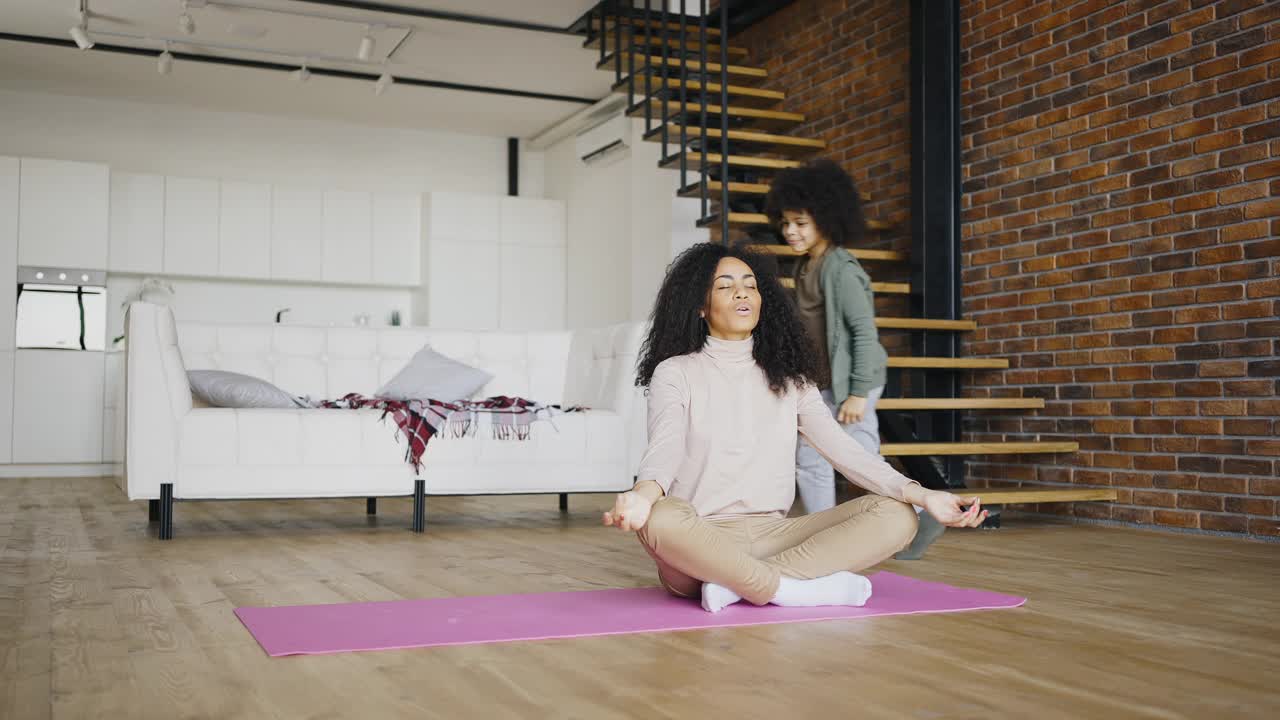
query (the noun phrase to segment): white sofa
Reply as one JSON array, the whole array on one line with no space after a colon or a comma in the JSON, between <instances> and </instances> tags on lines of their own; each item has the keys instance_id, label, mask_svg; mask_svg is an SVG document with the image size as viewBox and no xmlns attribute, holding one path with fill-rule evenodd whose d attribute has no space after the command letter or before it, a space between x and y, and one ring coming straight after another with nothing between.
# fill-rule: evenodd
<instances>
[{"instance_id":1,"label":"white sofa","mask_svg":"<svg viewBox=\"0 0 1280 720\"><path fill-rule=\"evenodd\" d=\"M335 328L282 325L177 324L169 307L138 301L128 308L123 411L125 458L120 484L131 500L147 499L162 540L172 536L174 500L277 498L366 497L372 513L378 496L415 496L413 530L422 531L426 495L559 493L563 510L567 493L614 492L630 488L646 438L644 391L634 387L635 365L643 327L638 322L590 331L526 332L437 331L425 328ZM495 378L475 396L512 395L540 402L589 407L588 412L563 414L535 422L529 440L497 440L489 435L488 415L482 414L479 432L462 439L438 436L428 444L418 477L405 459L405 447L390 416L380 421L380 410L282 409L239 409L194 407L186 370L220 368L269 380L291 394L331 400L353 392L370 396L428 342L439 352L492 373Z\"/></svg>"}]
</instances>

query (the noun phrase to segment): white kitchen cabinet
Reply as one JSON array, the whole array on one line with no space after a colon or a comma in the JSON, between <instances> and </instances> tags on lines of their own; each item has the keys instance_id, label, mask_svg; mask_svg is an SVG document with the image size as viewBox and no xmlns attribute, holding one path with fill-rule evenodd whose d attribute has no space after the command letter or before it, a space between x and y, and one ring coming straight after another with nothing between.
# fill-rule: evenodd
<instances>
[{"instance_id":1,"label":"white kitchen cabinet","mask_svg":"<svg viewBox=\"0 0 1280 720\"><path fill-rule=\"evenodd\" d=\"M434 192L429 195L429 208L426 214L427 234L431 241L470 242L480 244L499 243L501 233L501 196L446 192Z\"/></svg>"},{"instance_id":2,"label":"white kitchen cabinet","mask_svg":"<svg viewBox=\"0 0 1280 720\"><path fill-rule=\"evenodd\" d=\"M13 423L13 463L100 463L102 458L104 377L104 354L99 352L47 350L19 350L15 353L13 417L21 420Z\"/></svg>"},{"instance_id":3,"label":"white kitchen cabinet","mask_svg":"<svg viewBox=\"0 0 1280 720\"><path fill-rule=\"evenodd\" d=\"M566 321L566 277L565 254L563 248L514 246L504 245L501 249L500 327L505 330L521 331L563 329Z\"/></svg>"},{"instance_id":4,"label":"white kitchen cabinet","mask_svg":"<svg viewBox=\"0 0 1280 720\"><path fill-rule=\"evenodd\" d=\"M275 186L272 191L270 262L271 277L275 279L320 281L322 277L322 227L323 201L321 192Z\"/></svg>"},{"instance_id":5,"label":"white kitchen cabinet","mask_svg":"<svg viewBox=\"0 0 1280 720\"><path fill-rule=\"evenodd\" d=\"M326 191L323 197L323 278L327 281L347 283L370 283L372 279L372 235L371 196L368 192Z\"/></svg>"},{"instance_id":6,"label":"white kitchen cabinet","mask_svg":"<svg viewBox=\"0 0 1280 720\"><path fill-rule=\"evenodd\" d=\"M163 272L165 189L165 178L159 175L112 172L110 180L110 206L108 271L153 274Z\"/></svg>"},{"instance_id":7,"label":"white kitchen cabinet","mask_svg":"<svg viewBox=\"0 0 1280 720\"><path fill-rule=\"evenodd\" d=\"M440 241L430 243L428 249L425 315L419 310L415 316L415 323L445 329L490 330L500 328L499 290L494 285L494 268L499 267L499 246L495 243L476 243Z\"/></svg>"},{"instance_id":8,"label":"white kitchen cabinet","mask_svg":"<svg viewBox=\"0 0 1280 720\"><path fill-rule=\"evenodd\" d=\"M373 283L380 284L411 286L418 285L420 276L422 234L421 230L422 210L421 196L417 194L399 193L375 193L373 197Z\"/></svg>"},{"instance_id":9,"label":"white kitchen cabinet","mask_svg":"<svg viewBox=\"0 0 1280 720\"><path fill-rule=\"evenodd\" d=\"M12 463L13 417L14 361L15 353L11 351L0 351L0 463Z\"/></svg>"},{"instance_id":10,"label":"white kitchen cabinet","mask_svg":"<svg viewBox=\"0 0 1280 720\"><path fill-rule=\"evenodd\" d=\"M106 165L45 159L22 158L20 162L19 235L19 265L101 270L107 269L109 200L109 170Z\"/></svg>"},{"instance_id":11,"label":"white kitchen cabinet","mask_svg":"<svg viewBox=\"0 0 1280 720\"><path fill-rule=\"evenodd\" d=\"M104 377L102 461L106 463L123 463L123 403L124 379L123 375L125 358L125 352L107 352L104 357Z\"/></svg>"},{"instance_id":12,"label":"white kitchen cabinet","mask_svg":"<svg viewBox=\"0 0 1280 720\"><path fill-rule=\"evenodd\" d=\"M19 162L16 157L0 157L0 351L13 350L15 345L16 282L16 268L18 249ZM0 377L0 384L7 382ZM7 409L5 405L0 411Z\"/></svg>"},{"instance_id":13,"label":"white kitchen cabinet","mask_svg":"<svg viewBox=\"0 0 1280 720\"><path fill-rule=\"evenodd\" d=\"M210 179L171 177L165 179L164 251L163 266L165 273L185 275L212 276L217 275L218 261L219 181Z\"/></svg>"},{"instance_id":14,"label":"white kitchen cabinet","mask_svg":"<svg viewBox=\"0 0 1280 720\"><path fill-rule=\"evenodd\" d=\"M222 181L221 186L219 225L219 259L218 272L219 276L258 279L270 277L271 193L271 188L268 184Z\"/></svg>"},{"instance_id":15,"label":"white kitchen cabinet","mask_svg":"<svg viewBox=\"0 0 1280 720\"><path fill-rule=\"evenodd\" d=\"M501 227L500 236L502 244L535 247L563 247L566 243L564 203L560 201L535 198L511 197L502 197L501 202Z\"/></svg>"}]
</instances>

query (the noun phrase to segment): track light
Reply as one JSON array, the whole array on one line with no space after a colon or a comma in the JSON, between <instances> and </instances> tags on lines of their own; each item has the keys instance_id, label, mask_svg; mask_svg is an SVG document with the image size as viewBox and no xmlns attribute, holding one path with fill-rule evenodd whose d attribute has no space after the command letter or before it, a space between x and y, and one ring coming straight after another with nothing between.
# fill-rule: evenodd
<instances>
[{"instance_id":1,"label":"track light","mask_svg":"<svg viewBox=\"0 0 1280 720\"><path fill-rule=\"evenodd\" d=\"M80 50L87 50L93 47L94 43L88 36L86 31L87 23L86 15L83 11L79 13L79 23L69 30L70 35Z\"/></svg>"},{"instance_id":2,"label":"track light","mask_svg":"<svg viewBox=\"0 0 1280 720\"><path fill-rule=\"evenodd\" d=\"M157 69L160 74L167 75L171 73L173 61L173 57L169 51L167 42L164 50L158 57L158 62Z\"/></svg>"},{"instance_id":3,"label":"track light","mask_svg":"<svg viewBox=\"0 0 1280 720\"><path fill-rule=\"evenodd\" d=\"M308 68L306 61L299 68L291 73L292 78L299 83L303 83L310 79L311 73Z\"/></svg>"},{"instance_id":4,"label":"track light","mask_svg":"<svg viewBox=\"0 0 1280 720\"><path fill-rule=\"evenodd\" d=\"M372 55L375 43L372 33L372 29L368 28L361 40L357 54L358 59L362 61L368 61Z\"/></svg>"},{"instance_id":5,"label":"track light","mask_svg":"<svg viewBox=\"0 0 1280 720\"><path fill-rule=\"evenodd\" d=\"M388 86L394 82L394 79L390 73L384 71L375 82L375 95L379 96L383 94Z\"/></svg>"}]
</instances>

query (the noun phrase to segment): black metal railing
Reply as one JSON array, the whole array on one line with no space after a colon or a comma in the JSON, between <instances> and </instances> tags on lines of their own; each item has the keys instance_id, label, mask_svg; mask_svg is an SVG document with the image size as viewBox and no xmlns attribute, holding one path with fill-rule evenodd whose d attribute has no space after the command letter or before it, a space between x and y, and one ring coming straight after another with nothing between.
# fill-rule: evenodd
<instances>
[{"instance_id":1,"label":"black metal railing","mask_svg":"<svg viewBox=\"0 0 1280 720\"><path fill-rule=\"evenodd\" d=\"M587 40L598 40L600 65L607 63L612 53L615 90L627 89L626 114L640 115L636 96L642 95L645 138L660 135L662 165L678 162L681 192L691 187L690 174L696 171L702 220L710 220L712 203L718 201L721 243L730 240L729 163L729 78L728 47L722 30L718 43L719 72L713 75L710 69L708 0L698 0L697 26L690 28L689 0L680 0L678 13L671 10L668 3L659 1L660 8L653 8L654 0L603 0L586 15ZM719 126L718 161L713 162L708 119L713 84L718 82ZM719 28L729 27L729 3L721 2L717 10ZM720 183L719 198L712 197L709 185L714 175ZM678 141L673 137L672 122L679 123ZM677 58L678 73L672 73L672 58ZM689 124L696 123L696 135L691 136ZM696 154L690 163L691 146L696 145ZM678 42L673 42L672 34L678 31ZM661 50L655 50L655 35Z\"/></svg>"}]
</instances>

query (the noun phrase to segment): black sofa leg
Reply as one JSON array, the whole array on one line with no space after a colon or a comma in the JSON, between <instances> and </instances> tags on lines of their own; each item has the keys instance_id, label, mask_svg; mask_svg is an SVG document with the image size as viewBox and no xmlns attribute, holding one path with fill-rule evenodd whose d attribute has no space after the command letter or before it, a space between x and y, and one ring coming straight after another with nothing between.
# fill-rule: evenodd
<instances>
[{"instance_id":1,"label":"black sofa leg","mask_svg":"<svg viewBox=\"0 0 1280 720\"><path fill-rule=\"evenodd\" d=\"M157 499L148 500L148 508L149 522L158 522L160 518L160 501Z\"/></svg>"},{"instance_id":2,"label":"black sofa leg","mask_svg":"<svg viewBox=\"0 0 1280 720\"><path fill-rule=\"evenodd\" d=\"M377 514L377 498L373 497L366 498L366 514L371 516Z\"/></svg>"},{"instance_id":3,"label":"black sofa leg","mask_svg":"<svg viewBox=\"0 0 1280 720\"><path fill-rule=\"evenodd\" d=\"M158 519L160 524L158 535L160 540L168 540L172 539L173 531L172 525L173 521L173 487L172 483L162 483L160 489L161 496L158 502L159 510L159 515Z\"/></svg>"},{"instance_id":4,"label":"black sofa leg","mask_svg":"<svg viewBox=\"0 0 1280 720\"><path fill-rule=\"evenodd\" d=\"M421 533L425 531L425 480L420 479L416 479L414 490L413 531L417 533Z\"/></svg>"},{"instance_id":5,"label":"black sofa leg","mask_svg":"<svg viewBox=\"0 0 1280 720\"><path fill-rule=\"evenodd\" d=\"M559 493L559 510L562 512L568 512L568 493Z\"/></svg>"}]
</instances>

